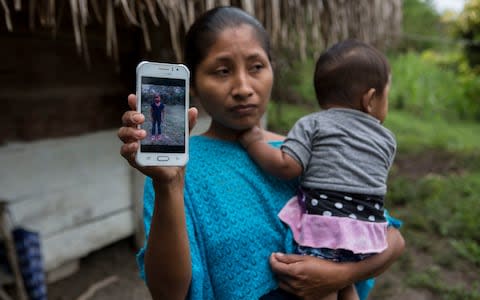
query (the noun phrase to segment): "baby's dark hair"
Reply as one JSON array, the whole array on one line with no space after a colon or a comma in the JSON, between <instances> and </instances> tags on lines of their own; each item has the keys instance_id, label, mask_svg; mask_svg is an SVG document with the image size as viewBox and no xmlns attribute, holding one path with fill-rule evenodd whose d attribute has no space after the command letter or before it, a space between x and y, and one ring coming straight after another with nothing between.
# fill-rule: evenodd
<instances>
[{"instance_id":1,"label":"baby's dark hair","mask_svg":"<svg viewBox=\"0 0 480 300\"><path fill-rule=\"evenodd\" d=\"M324 108L329 105L339 105L358 109L361 98L370 88L374 88L377 93L383 93L390 79L390 67L387 58L379 51L373 47L363 42L356 40L348 40L338 43L325 51L318 59L314 75L314 84L317 100L320 106Z\"/></svg>"},{"instance_id":2,"label":"baby's dark hair","mask_svg":"<svg viewBox=\"0 0 480 300\"><path fill-rule=\"evenodd\" d=\"M234 28L243 25L250 25L254 30L259 42L266 53L269 59L271 59L271 54L269 37L263 25L255 18L241 9L234 7L217 7L206 12L195 21L187 32L186 37L184 51L185 64L189 68L191 77L191 83L194 84L195 76L197 67L207 55L211 47L215 42L218 35L224 30L228 28Z\"/></svg>"}]
</instances>

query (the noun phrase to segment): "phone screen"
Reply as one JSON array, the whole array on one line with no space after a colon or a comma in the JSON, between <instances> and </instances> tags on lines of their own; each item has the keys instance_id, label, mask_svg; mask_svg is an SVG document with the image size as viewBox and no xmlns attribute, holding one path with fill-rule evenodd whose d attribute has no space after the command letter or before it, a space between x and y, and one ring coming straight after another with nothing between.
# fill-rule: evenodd
<instances>
[{"instance_id":1,"label":"phone screen","mask_svg":"<svg viewBox=\"0 0 480 300\"><path fill-rule=\"evenodd\" d=\"M141 76L141 112L145 117L145 121L142 127L147 133L147 137L141 141L140 151L148 153L185 153L185 132L186 86L187 82L185 79L163 78Z\"/></svg>"}]
</instances>

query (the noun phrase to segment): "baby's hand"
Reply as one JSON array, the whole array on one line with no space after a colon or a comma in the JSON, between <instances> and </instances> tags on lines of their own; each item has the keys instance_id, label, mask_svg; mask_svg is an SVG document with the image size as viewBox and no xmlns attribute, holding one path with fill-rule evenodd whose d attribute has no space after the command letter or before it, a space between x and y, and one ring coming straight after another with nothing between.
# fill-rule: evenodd
<instances>
[{"instance_id":1,"label":"baby's hand","mask_svg":"<svg viewBox=\"0 0 480 300\"><path fill-rule=\"evenodd\" d=\"M245 149L249 149L247 148L254 143L265 140L264 139L263 132L263 130L257 126L255 126L243 132L239 137L239 141Z\"/></svg>"}]
</instances>

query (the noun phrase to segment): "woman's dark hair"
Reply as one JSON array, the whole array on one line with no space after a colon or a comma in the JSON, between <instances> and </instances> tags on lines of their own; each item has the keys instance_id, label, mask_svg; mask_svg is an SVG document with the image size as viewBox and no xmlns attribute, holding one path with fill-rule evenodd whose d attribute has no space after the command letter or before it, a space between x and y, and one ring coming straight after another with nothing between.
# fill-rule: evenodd
<instances>
[{"instance_id":1,"label":"woman's dark hair","mask_svg":"<svg viewBox=\"0 0 480 300\"><path fill-rule=\"evenodd\" d=\"M317 61L314 76L314 84L317 100L321 108L329 104L345 105L354 108L358 107L361 97L371 88L375 88L377 93L383 93L390 79L390 66L385 56L379 51L373 47L363 42L356 40L347 40L336 44L324 52Z\"/></svg>"},{"instance_id":2,"label":"woman's dark hair","mask_svg":"<svg viewBox=\"0 0 480 300\"><path fill-rule=\"evenodd\" d=\"M270 50L270 43L268 34L262 24L255 18L239 8L233 7L217 7L206 12L197 19L191 26L186 35L184 53L185 65L189 68L191 76L191 83L194 84L197 67L207 55L211 47L215 42L218 36L224 29L237 27L241 25L250 25L254 30L258 40L266 53L269 59L271 59Z\"/></svg>"}]
</instances>

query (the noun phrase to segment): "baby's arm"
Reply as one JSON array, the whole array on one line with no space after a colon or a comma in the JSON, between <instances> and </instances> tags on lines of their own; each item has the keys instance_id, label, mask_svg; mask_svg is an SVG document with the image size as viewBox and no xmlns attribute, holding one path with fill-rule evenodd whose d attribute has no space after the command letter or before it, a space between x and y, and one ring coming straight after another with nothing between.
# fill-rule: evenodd
<instances>
[{"instance_id":1,"label":"baby's arm","mask_svg":"<svg viewBox=\"0 0 480 300\"><path fill-rule=\"evenodd\" d=\"M291 179L300 176L302 172L302 165L289 155L277 148L271 147L264 138L263 130L258 127L254 127L242 134L239 139L241 144L256 163L265 171L273 175L283 179Z\"/></svg>"}]
</instances>

